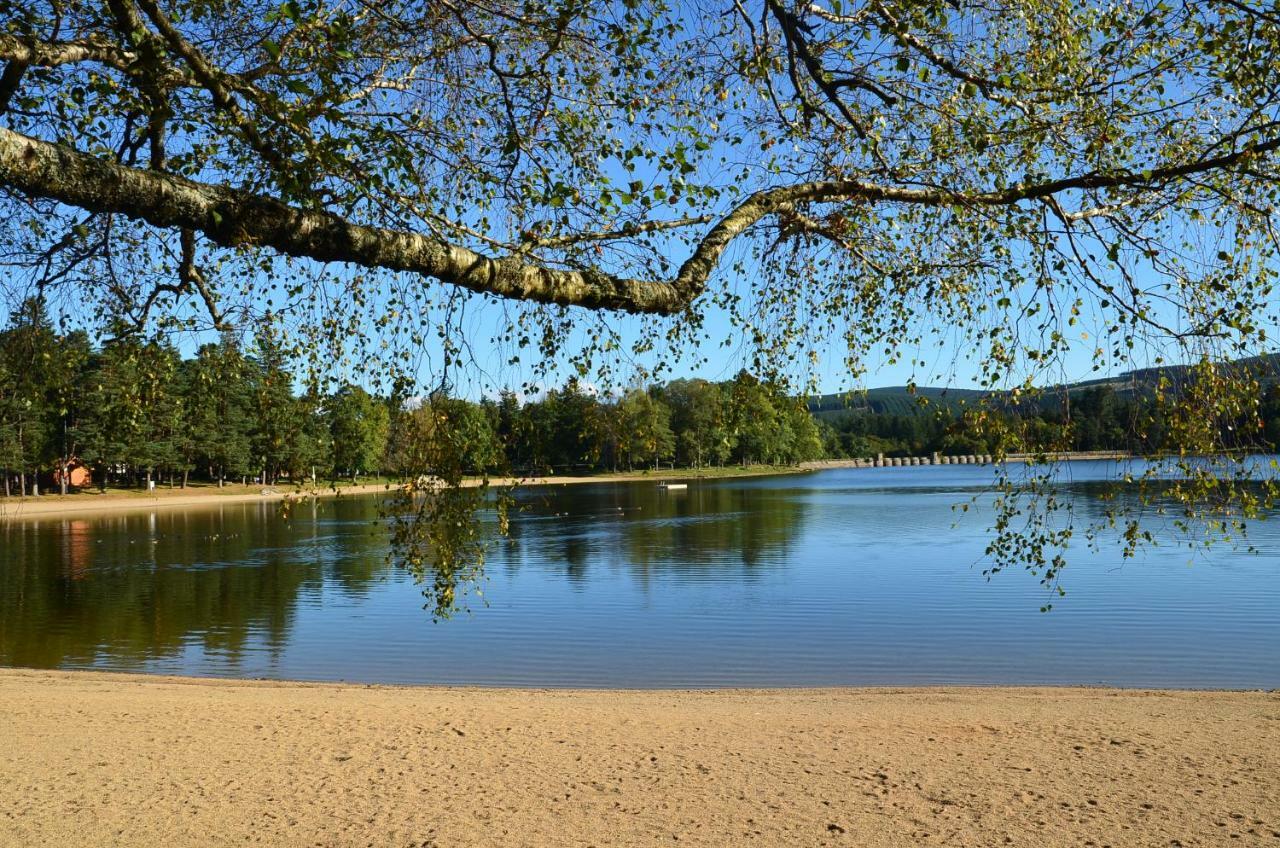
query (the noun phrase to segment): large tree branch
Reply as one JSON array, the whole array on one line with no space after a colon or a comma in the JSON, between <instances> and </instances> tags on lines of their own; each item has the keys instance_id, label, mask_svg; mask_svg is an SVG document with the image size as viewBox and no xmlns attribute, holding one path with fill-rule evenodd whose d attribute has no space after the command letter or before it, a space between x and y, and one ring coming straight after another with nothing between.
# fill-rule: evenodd
<instances>
[{"instance_id":1,"label":"large tree branch","mask_svg":"<svg viewBox=\"0 0 1280 848\"><path fill-rule=\"evenodd\" d=\"M119 213L167 229L190 228L222 246L259 246L323 262L348 262L366 267L418 273L460 287L505 298L639 312L668 313L681 311L698 291L685 296L671 283L625 279L597 270L568 271L527 264L518 257L492 258L458 245L414 233L356 224L330 213L300 209L270 197L230 188L191 181L175 175L127 167L0 127L0 183L32 196L47 198L90 211Z\"/></svg>"},{"instance_id":2,"label":"large tree branch","mask_svg":"<svg viewBox=\"0 0 1280 848\"><path fill-rule=\"evenodd\" d=\"M136 55L99 39L76 41L56 41L52 42L24 41L11 35L0 33L0 59L43 67L52 67L89 61L95 62L125 71L136 59Z\"/></svg>"},{"instance_id":3,"label":"large tree branch","mask_svg":"<svg viewBox=\"0 0 1280 848\"><path fill-rule=\"evenodd\" d=\"M768 215L794 212L798 203L886 202L949 207L1006 206L1068 192L1120 188L1151 190L1193 174L1228 169L1280 149L1280 136L1226 153L1144 171L1095 172L993 191L963 193L937 188L912 188L850 180L813 181L763 190L748 197L708 231L671 281L649 281L620 277L598 269L560 270L531 263L519 256L493 258L461 246L415 233L362 225L328 212L299 209L275 198L130 167L0 128L0 183L31 196L51 199L89 211L120 213L163 228L190 229L223 246L258 246L323 262L348 262L365 267L417 273L474 291L505 298L635 312L672 314L684 310L700 295L725 249L733 240Z\"/></svg>"}]
</instances>

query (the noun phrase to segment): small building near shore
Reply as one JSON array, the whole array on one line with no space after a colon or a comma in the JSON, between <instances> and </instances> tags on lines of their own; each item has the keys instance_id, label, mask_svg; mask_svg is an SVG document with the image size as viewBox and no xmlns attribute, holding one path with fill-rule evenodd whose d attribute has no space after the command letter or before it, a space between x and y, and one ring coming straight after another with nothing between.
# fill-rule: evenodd
<instances>
[{"instance_id":1,"label":"small building near shore","mask_svg":"<svg viewBox=\"0 0 1280 848\"><path fill-rule=\"evenodd\" d=\"M73 458L66 468L67 486L71 488L79 488L89 486L92 481L92 473L89 467L80 462L78 458ZM54 469L51 477L53 486L61 486L63 471L62 466Z\"/></svg>"}]
</instances>

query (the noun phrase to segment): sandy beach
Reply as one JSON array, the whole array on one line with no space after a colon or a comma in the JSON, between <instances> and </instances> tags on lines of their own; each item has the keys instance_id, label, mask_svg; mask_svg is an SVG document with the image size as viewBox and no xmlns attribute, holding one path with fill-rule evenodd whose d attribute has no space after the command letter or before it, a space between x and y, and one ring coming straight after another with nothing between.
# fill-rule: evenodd
<instances>
[{"instance_id":1,"label":"sandy beach","mask_svg":"<svg viewBox=\"0 0 1280 848\"><path fill-rule=\"evenodd\" d=\"M86 491L65 496L51 495L36 497L0 499L0 519L17 519L48 516L90 516L125 511L147 511L164 508L193 507L239 503L276 502L292 498L324 498L390 491L386 483L341 486L336 488L316 488L296 489L288 486L262 487L252 490L236 486L236 491L222 492L210 487L204 491L160 488L153 495L140 492L125 494L112 493L102 494Z\"/></svg>"},{"instance_id":2,"label":"sandy beach","mask_svg":"<svg viewBox=\"0 0 1280 848\"><path fill-rule=\"evenodd\" d=\"M63 845L586 846L638 845L1024 846L1203 846L1280 844L1280 696L1273 693L1159 692L1092 689L909 689L669 691L519 691L194 680L99 673L0 670L0 845Z\"/></svg>"}]
</instances>

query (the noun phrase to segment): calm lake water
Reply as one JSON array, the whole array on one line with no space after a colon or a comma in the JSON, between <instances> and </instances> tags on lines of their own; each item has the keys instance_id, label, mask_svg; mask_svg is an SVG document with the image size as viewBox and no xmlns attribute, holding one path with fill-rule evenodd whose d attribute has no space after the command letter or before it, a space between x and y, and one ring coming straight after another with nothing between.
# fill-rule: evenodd
<instances>
[{"instance_id":1,"label":"calm lake water","mask_svg":"<svg viewBox=\"0 0 1280 848\"><path fill-rule=\"evenodd\" d=\"M1280 519L1253 524L1249 539L1259 553L1219 547L1203 555L1167 544L1123 562L1115 546L1072 549L1063 582L1069 593L1044 614L1045 589L1024 571L981 575L987 523L980 508L962 517L951 508L983 491L990 469L944 466L824 471L815 474L691 484L686 493L660 492L653 483L605 484L523 490L508 539L491 553L482 599L450 620L433 623L413 577L386 562L386 530L375 525L377 500L351 497L302 505L283 518L274 504L242 504L86 519L13 520L0 525L0 664L46 668L88 668L196 675L385 682L544 686L688 687L871 684L1104 684L1120 686L1270 688L1280 686ZM1100 508L1086 481L1115 472L1109 463L1075 463L1067 489L1081 514L1096 515Z\"/></svg>"}]
</instances>

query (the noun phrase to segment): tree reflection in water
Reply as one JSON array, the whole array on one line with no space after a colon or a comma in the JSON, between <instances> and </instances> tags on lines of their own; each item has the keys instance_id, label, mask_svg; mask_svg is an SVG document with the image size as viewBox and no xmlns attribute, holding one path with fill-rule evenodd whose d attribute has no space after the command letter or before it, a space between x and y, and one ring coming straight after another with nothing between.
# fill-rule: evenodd
<instances>
[{"instance_id":1,"label":"tree reflection in water","mask_svg":"<svg viewBox=\"0 0 1280 848\"><path fill-rule=\"evenodd\" d=\"M285 519L273 504L231 504L209 508L109 515L93 519L46 519L0 523L4 554L0 567L0 664L42 667L89 664L106 652L114 667L137 667L153 659L175 656L193 645L234 665L251 640L271 652L286 644L300 593L328 587L357 596L386 570L385 545L367 531L377 514L374 501L366 499L299 506Z\"/></svg>"},{"instance_id":2,"label":"tree reflection in water","mask_svg":"<svg viewBox=\"0 0 1280 848\"><path fill-rule=\"evenodd\" d=\"M110 514L90 519L45 519L0 523L0 664L33 667L86 666L106 659L111 667L139 669L156 660L174 659L195 648L233 672L248 649L275 656L289 641L300 603L364 598L389 572L387 536L376 497L345 497L337 500L301 503L284 512L275 503L231 504L206 508ZM496 540L488 566L510 574L529 566L561 572L569 586L584 591L595 568L628 568L642 588L658 575L675 582L704 580L736 569L735 580L752 581L759 570L781 566L788 545L804 523L804 502L781 492L698 485L683 493L665 493L650 484L578 486L522 490L508 540Z\"/></svg>"},{"instance_id":3,"label":"tree reflection in water","mask_svg":"<svg viewBox=\"0 0 1280 848\"><path fill-rule=\"evenodd\" d=\"M676 580L694 581L737 567L743 579L750 579L757 570L782 564L789 544L802 532L807 502L786 490L740 488L715 485L693 486L685 491L666 492L649 483L629 486L597 486L565 487L548 493L530 489L520 494L519 509L511 521L510 541L501 559L511 569L530 564L549 567L562 563L571 580L585 580L584 570L593 563L621 564L643 583L657 572Z\"/></svg>"}]
</instances>

